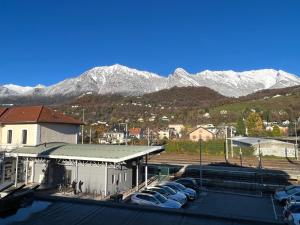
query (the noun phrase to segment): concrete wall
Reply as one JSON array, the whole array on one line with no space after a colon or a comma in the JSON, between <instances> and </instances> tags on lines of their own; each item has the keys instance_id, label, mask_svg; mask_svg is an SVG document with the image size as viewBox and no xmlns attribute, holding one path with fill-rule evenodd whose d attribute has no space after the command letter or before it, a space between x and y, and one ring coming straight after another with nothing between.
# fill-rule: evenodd
<instances>
[{"instance_id":1,"label":"concrete wall","mask_svg":"<svg viewBox=\"0 0 300 225\"><path fill-rule=\"evenodd\" d=\"M73 144L77 144L77 139L79 131L79 127L78 125L66 124L40 124L40 141L41 143L50 142L64 142Z\"/></svg>"},{"instance_id":2,"label":"concrete wall","mask_svg":"<svg viewBox=\"0 0 300 225\"><path fill-rule=\"evenodd\" d=\"M27 144L25 145L32 146L39 145L37 135L38 137L38 125L36 124L10 124L8 125L4 125L0 127L1 133L0 137L1 137L0 141L0 145L4 148L9 148L7 149L13 148L18 146L22 146L22 132L23 130L27 130ZM12 143L10 144L7 143L7 138L8 130L12 130Z\"/></svg>"}]
</instances>

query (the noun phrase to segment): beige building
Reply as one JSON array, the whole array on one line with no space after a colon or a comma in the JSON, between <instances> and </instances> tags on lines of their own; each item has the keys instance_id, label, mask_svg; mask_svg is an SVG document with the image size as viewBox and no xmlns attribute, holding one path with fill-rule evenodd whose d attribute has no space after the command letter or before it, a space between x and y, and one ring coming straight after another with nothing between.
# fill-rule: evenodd
<instances>
[{"instance_id":1,"label":"beige building","mask_svg":"<svg viewBox=\"0 0 300 225\"><path fill-rule=\"evenodd\" d=\"M57 142L63 142L73 144L77 144L78 138L79 128L82 123L78 120L55 111L47 107L41 106L27 106L24 107L0 108L0 150L10 150L18 147L27 146L37 146L44 143Z\"/></svg>"},{"instance_id":2,"label":"beige building","mask_svg":"<svg viewBox=\"0 0 300 225\"><path fill-rule=\"evenodd\" d=\"M193 141L199 141L200 139L204 141L212 140L212 139L216 138L216 134L211 131L207 129L202 127L199 127L195 129L189 133L189 139Z\"/></svg>"}]
</instances>

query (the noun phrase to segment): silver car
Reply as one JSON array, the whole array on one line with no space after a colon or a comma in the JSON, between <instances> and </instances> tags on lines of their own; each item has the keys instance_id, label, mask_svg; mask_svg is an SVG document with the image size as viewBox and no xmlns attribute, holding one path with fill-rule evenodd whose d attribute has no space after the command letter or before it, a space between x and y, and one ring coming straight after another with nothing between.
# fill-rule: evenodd
<instances>
[{"instance_id":1,"label":"silver car","mask_svg":"<svg viewBox=\"0 0 300 225\"><path fill-rule=\"evenodd\" d=\"M193 200L196 199L196 195L197 195L196 191L190 188L187 188L181 184L180 184L176 182L163 182L161 185L170 187L175 190L183 192L187 197L189 200Z\"/></svg>"},{"instance_id":2,"label":"silver car","mask_svg":"<svg viewBox=\"0 0 300 225\"><path fill-rule=\"evenodd\" d=\"M167 188L171 189L169 190L164 189L166 188L161 187L151 187L147 189L150 190L155 191L161 194L170 199L177 201L182 205L185 205L187 203L187 199L185 195L172 189L168 187Z\"/></svg>"},{"instance_id":3,"label":"silver car","mask_svg":"<svg viewBox=\"0 0 300 225\"><path fill-rule=\"evenodd\" d=\"M177 209L181 208L181 204L179 202L169 199L158 193L153 194L145 193L136 193L131 196L131 202L135 204L152 206L156 206L166 208L170 208Z\"/></svg>"}]
</instances>

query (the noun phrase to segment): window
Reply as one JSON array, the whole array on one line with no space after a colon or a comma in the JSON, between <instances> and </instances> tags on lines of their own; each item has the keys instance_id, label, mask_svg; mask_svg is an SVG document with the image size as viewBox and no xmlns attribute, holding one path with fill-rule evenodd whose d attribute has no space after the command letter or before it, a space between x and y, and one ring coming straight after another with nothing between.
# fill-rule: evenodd
<instances>
[{"instance_id":1,"label":"window","mask_svg":"<svg viewBox=\"0 0 300 225\"><path fill-rule=\"evenodd\" d=\"M27 130L22 130L22 144L27 144Z\"/></svg>"},{"instance_id":2,"label":"window","mask_svg":"<svg viewBox=\"0 0 300 225\"><path fill-rule=\"evenodd\" d=\"M112 178L112 184L115 184L115 175L113 173Z\"/></svg>"},{"instance_id":3,"label":"window","mask_svg":"<svg viewBox=\"0 0 300 225\"><path fill-rule=\"evenodd\" d=\"M12 143L12 130L8 130L7 133L7 143L10 144Z\"/></svg>"},{"instance_id":4,"label":"window","mask_svg":"<svg viewBox=\"0 0 300 225\"><path fill-rule=\"evenodd\" d=\"M127 180L127 173L125 171L124 176L124 182L128 181Z\"/></svg>"}]
</instances>

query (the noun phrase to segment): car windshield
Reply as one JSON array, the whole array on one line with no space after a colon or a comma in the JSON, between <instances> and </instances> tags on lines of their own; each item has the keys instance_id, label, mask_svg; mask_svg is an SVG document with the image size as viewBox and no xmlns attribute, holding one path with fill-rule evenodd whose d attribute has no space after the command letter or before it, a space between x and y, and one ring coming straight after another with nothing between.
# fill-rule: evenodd
<instances>
[{"instance_id":1,"label":"car windshield","mask_svg":"<svg viewBox=\"0 0 300 225\"><path fill-rule=\"evenodd\" d=\"M159 188L152 188L154 189L150 189L157 192L161 194L169 195L169 194L166 190Z\"/></svg>"},{"instance_id":2,"label":"car windshield","mask_svg":"<svg viewBox=\"0 0 300 225\"><path fill-rule=\"evenodd\" d=\"M293 185L289 185L291 186L287 186L283 189L286 191L288 191L295 188L295 186Z\"/></svg>"},{"instance_id":3,"label":"car windshield","mask_svg":"<svg viewBox=\"0 0 300 225\"><path fill-rule=\"evenodd\" d=\"M169 193L173 195L177 193L177 191L167 186L162 187L165 189L163 190L165 190Z\"/></svg>"},{"instance_id":4,"label":"car windshield","mask_svg":"<svg viewBox=\"0 0 300 225\"><path fill-rule=\"evenodd\" d=\"M181 191L181 189L177 186L171 184L167 184L167 186L172 188L173 189L177 191Z\"/></svg>"},{"instance_id":5,"label":"car windshield","mask_svg":"<svg viewBox=\"0 0 300 225\"><path fill-rule=\"evenodd\" d=\"M162 203L165 203L167 200L167 198L160 194L158 194L154 196Z\"/></svg>"},{"instance_id":6,"label":"car windshield","mask_svg":"<svg viewBox=\"0 0 300 225\"><path fill-rule=\"evenodd\" d=\"M292 195L297 193L298 191L299 193L299 190L295 188L288 190L285 192L289 195Z\"/></svg>"},{"instance_id":7,"label":"car windshield","mask_svg":"<svg viewBox=\"0 0 300 225\"><path fill-rule=\"evenodd\" d=\"M176 183L176 185L174 182L175 187L176 186L181 190L185 190L186 189L185 186L181 185L183 184Z\"/></svg>"}]
</instances>

